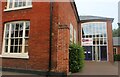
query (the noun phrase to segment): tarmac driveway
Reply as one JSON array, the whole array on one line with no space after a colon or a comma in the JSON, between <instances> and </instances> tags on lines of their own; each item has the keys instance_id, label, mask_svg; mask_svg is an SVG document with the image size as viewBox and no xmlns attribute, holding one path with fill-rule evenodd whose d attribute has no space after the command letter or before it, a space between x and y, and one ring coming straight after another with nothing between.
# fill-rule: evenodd
<instances>
[{"instance_id":1,"label":"tarmac driveway","mask_svg":"<svg viewBox=\"0 0 120 77\"><path fill-rule=\"evenodd\" d=\"M72 75L118 75L118 63L117 62L113 63L107 62L95 62L91 61L87 61L86 60L85 65L82 71L81 71L77 73L73 73Z\"/></svg>"}]
</instances>

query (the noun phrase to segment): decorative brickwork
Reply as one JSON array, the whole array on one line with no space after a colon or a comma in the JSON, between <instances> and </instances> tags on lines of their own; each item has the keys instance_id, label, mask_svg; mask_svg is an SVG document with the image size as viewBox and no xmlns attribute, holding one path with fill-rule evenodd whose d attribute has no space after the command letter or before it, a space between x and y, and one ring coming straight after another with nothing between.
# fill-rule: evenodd
<instances>
[{"instance_id":1,"label":"decorative brickwork","mask_svg":"<svg viewBox=\"0 0 120 77\"><path fill-rule=\"evenodd\" d=\"M59 72L63 72L63 71L67 73L69 72L69 29L67 25L60 25L58 31L58 41L57 45L58 43L57 47L58 51L57 49L57 71Z\"/></svg>"}]
</instances>

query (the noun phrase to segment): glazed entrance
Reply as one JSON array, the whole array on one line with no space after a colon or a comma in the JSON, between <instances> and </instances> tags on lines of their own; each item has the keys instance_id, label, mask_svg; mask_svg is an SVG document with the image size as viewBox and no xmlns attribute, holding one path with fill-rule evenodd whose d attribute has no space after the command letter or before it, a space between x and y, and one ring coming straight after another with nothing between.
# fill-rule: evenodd
<instances>
[{"instance_id":1,"label":"glazed entrance","mask_svg":"<svg viewBox=\"0 0 120 77\"><path fill-rule=\"evenodd\" d=\"M89 60L102 61L107 61L108 53L108 48L107 50L108 45L107 40L107 31L106 22L86 22L88 23L84 23L80 26L82 26L81 30L82 28L81 32L82 30L81 34L82 32L81 36L82 34L81 38L82 37L81 41L82 43L83 48L84 46L85 53L84 51L85 56L85 60Z\"/></svg>"},{"instance_id":2,"label":"glazed entrance","mask_svg":"<svg viewBox=\"0 0 120 77\"><path fill-rule=\"evenodd\" d=\"M84 46L85 52L85 60L92 60L105 61L107 60L107 47L105 46Z\"/></svg>"}]
</instances>

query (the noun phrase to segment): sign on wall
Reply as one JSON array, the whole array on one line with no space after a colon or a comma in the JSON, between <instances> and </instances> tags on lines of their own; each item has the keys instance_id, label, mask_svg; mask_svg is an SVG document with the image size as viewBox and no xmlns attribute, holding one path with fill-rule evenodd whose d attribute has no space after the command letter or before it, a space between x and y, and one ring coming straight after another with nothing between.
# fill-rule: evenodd
<instances>
[{"instance_id":1,"label":"sign on wall","mask_svg":"<svg viewBox=\"0 0 120 77\"><path fill-rule=\"evenodd\" d=\"M93 45L93 39L91 38L82 38L82 46L89 46Z\"/></svg>"}]
</instances>

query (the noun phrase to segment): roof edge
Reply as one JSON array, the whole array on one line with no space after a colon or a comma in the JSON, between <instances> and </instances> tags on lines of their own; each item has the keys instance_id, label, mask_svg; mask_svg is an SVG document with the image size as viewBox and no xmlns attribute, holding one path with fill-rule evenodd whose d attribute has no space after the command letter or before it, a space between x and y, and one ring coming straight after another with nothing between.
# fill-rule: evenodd
<instances>
[{"instance_id":1,"label":"roof edge","mask_svg":"<svg viewBox=\"0 0 120 77\"><path fill-rule=\"evenodd\" d=\"M74 12L76 15L77 22L80 22L80 20L78 12L75 1L73 1L75 0L71 1L71 3L73 6Z\"/></svg>"},{"instance_id":2,"label":"roof edge","mask_svg":"<svg viewBox=\"0 0 120 77\"><path fill-rule=\"evenodd\" d=\"M114 18L111 18L99 16L93 16L89 15L85 15L83 16L79 16L81 22L82 21L89 21L100 20L105 21L110 20L112 23L114 20Z\"/></svg>"}]
</instances>

